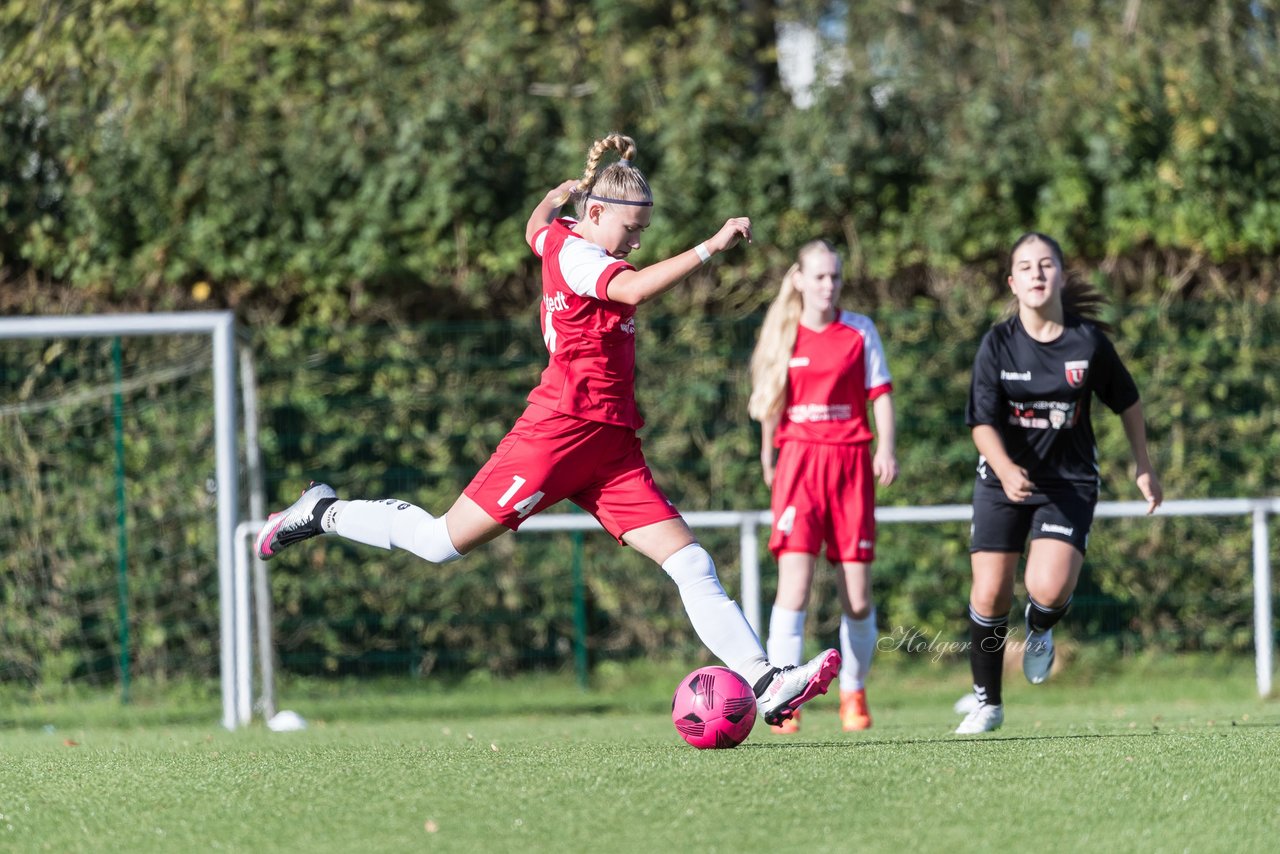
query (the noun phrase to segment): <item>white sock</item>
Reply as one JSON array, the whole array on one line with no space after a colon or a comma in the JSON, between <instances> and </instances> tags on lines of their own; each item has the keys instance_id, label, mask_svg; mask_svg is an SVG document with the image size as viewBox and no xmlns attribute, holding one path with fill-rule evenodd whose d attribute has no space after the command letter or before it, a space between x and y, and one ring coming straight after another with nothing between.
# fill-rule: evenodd
<instances>
[{"instance_id":1,"label":"white sock","mask_svg":"<svg viewBox=\"0 0 1280 854\"><path fill-rule=\"evenodd\" d=\"M870 669L877 638L876 619L876 611L873 607L867 617L859 620L852 619L847 615L842 615L840 633L841 649L843 658L839 678L841 690L846 691L864 689L865 679Z\"/></svg>"},{"instance_id":2,"label":"white sock","mask_svg":"<svg viewBox=\"0 0 1280 854\"><path fill-rule=\"evenodd\" d=\"M385 549L397 548L405 550L434 563L444 563L461 558L449 537L443 517L434 517L419 507L396 499L375 500L348 500L335 514L333 531L344 538Z\"/></svg>"},{"instance_id":3,"label":"white sock","mask_svg":"<svg viewBox=\"0 0 1280 854\"><path fill-rule=\"evenodd\" d=\"M767 652L770 663L779 667L800 665L803 660L804 629L807 612L787 609L774 604L771 614L767 642Z\"/></svg>"},{"instance_id":4,"label":"white sock","mask_svg":"<svg viewBox=\"0 0 1280 854\"><path fill-rule=\"evenodd\" d=\"M700 544L692 543L668 558L661 566L677 584L683 604L698 637L713 654L753 686L771 670L757 637L736 602L729 598L719 582L712 558Z\"/></svg>"}]
</instances>

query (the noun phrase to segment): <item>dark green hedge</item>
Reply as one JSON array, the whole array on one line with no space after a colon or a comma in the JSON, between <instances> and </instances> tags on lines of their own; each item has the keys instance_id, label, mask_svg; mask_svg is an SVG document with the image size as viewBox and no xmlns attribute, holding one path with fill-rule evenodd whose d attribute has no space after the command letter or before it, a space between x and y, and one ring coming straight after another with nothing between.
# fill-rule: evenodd
<instances>
[{"instance_id":1,"label":"dark green hedge","mask_svg":"<svg viewBox=\"0 0 1280 854\"><path fill-rule=\"evenodd\" d=\"M262 378L270 409L265 454L278 502L287 501L310 478L330 479L346 496L409 498L438 513L450 504L513 420L543 361L536 330L531 323L370 331L340 337L293 331L262 336L276 366L285 341L294 354L281 375ZM509 667L533 656L565 664L573 631L570 534L506 537L455 564L435 568L411 558L337 543L279 560L276 581L294 650L327 653L329 667L348 667L361 645L328 625L323 636L305 631L311 616L321 612L343 625L366 611L384 615L382 642L405 653L395 666L414 667L411 647L431 665L462 659L468 666ZM1144 392L1154 456L1170 498L1257 496L1280 491L1280 413L1274 405L1277 376L1261 366L1280 363L1280 315L1271 307L1222 305L1134 308L1117 317L1119 344ZM1248 520L1156 519L1099 521L1073 621L1080 636L1130 648L1244 650L1252 648L1251 544ZM639 330L641 398L649 421L642 434L654 473L683 510L767 508L767 493L758 475L758 430L745 419L746 362L758 318L725 322L692 316L643 321ZM992 313L977 303L957 301L949 312L914 310L884 313L879 319L895 376L902 479L881 493L882 504L910 505L968 502L975 458L961 415L973 352ZM968 580L967 529L963 524L886 526L875 575L883 631L905 629L959 635ZM657 567L595 533L585 538L584 564L592 624L591 648L599 655L654 654L673 643L694 644L672 585ZM1120 420L1102 408L1096 418L1106 500L1137 500ZM737 532L705 534L730 589L737 590ZM834 579L824 575L816 602L817 630L835 637ZM770 562L764 552L766 598L771 597Z\"/></svg>"},{"instance_id":2,"label":"dark green hedge","mask_svg":"<svg viewBox=\"0 0 1280 854\"><path fill-rule=\"evenodd\" d=\"M3 652L0 679L41 683L118 678L121 659L118 488L125 488L126 604L130 666L135 675L159 678L216 672L217 604L211 480L213 467L207 346L126 339L121 402L124 483L117 481L110 343L5 345L4 375L27 408L8 408L0 419L7 451L0 466ZM301 672L508 670L573 662L575 561L585 579L589 650L594 660L698 649L666 574L600 533L505 536L462 561L436 568L409 556L332 541L298 547L271 564L279 650L286 669ZM270 506L284 506L311 478L331 481L345 497L404 497L438 513L447 508L515 418L545 359L533 315L524 320L447 325L255 330L251 337L260 375L262 439ZM1274 306L1224 303L1132 306L1116 315L1118 342L1144 392L1153 450L1169 498L1262 496L1280 493L1279 313ZM1252 647L1251 543L1246 519L1175 519L1099 520L1070 628L1072 636L1129 649L1247 651ZM765 508L768 494L758 476L758 429L745 417L746 365L759 315L732 320L641 312L638 337L645 448L656 477L683 510ZM993 312L989 300L956 300L942 306L877 313L895 378L901 479L879 496L886 505L965 503L975 458L961 415L972 353ZM882 630L960 637L968 575L965 525L886 525L874 574ZM1096 416L1105 500L1136 499L1120 421L1103 409ZM739 590L737 531L702 532L731 593ZM834 639L836 612L833 577L822 573L814 606L816 632ZM772 596L771 563L762 550L766 603Z\"/></svg>"},{"instance_id":3,"label":"dark green hedge","mask_svg":"<svg viewBox=\"0 0 1280 854\"><path fill-rule=\"evenodd\" d=\"M0 314L234 307L260 359L266 460L273 504L285 503L311 477L331 478L346 494L401 495L443 510L514 419L543 359L533 315L537 272L522 239L526 212L548 187L578 172L589 140L617 128L634 135L659 202L641 263L703 240L730 214L750 214L757 236L642 313L640 394L650 422L643 435L655 472L683 509L765 507L753 428L744 416L745 364L759 315L797 246L816 235L835 239L847 259L848 304L878 317L898 383L903 479L881 497L894 505L965 501L974 456L959 417L975 342L993 315L1004 252L1016 234L1031 227L1059 235L1072 264L1115 299L1120 344L1145 390L1156 458L1171 497L1258 495L1277 492L1277 246L1280 241L1280 55L1274 2L1000 3L639 2L529 3L106 0L91 4L6 3L0 11ZM566 535L503 540L445 569L334 544L281 560L274 575L284 662L297 669L507 667L566 660L574 541ZM110 404L97 399L95 419L76 424L5 411L2 678L53 682L111 671L118 659L115 483ZM208 422L191 386L191 408L170 409L171 381L151 378L124 395L133 666L150 675L213 671ZM1248 649L1248 531L1230 520L1100 522L1074 623L1092 636L1160 649ZM582 543L594 653L640 655L693 640L662 572L592 534ZM963 525L895 527L884 534L876 580L884 624L956 632L966 578ZM774 25L824 18L825 64L808 107L781 87ZM30 377L86 357L43 345L11 357L13 401L63 396L79 379L28 388ZM1118 423L1099 418L1106 499L1132 498ZM731 532L706 535L732 588L736 539ZM157 351L138 354L138 366L185 360ZM817 626L832 633L828 578Z\"/></svg>"},{"instance_id":4,"label":"dark green hedge","mask_svg":"<svg viewBox=\"0 0 1280 854\"><path fill-rule=\"evenodd\" d=\"M215 2L106 0L91 4L12 3L0 15L0 263L6 312L40 310L40 305L176 307L202 302L235 307L247 321L470 317L519 312L533 270L521 236L527 212L549 187L579 173L589 141L617 128L634 135L659 202L645 257L686 249L731 215L750 214L757 224L757 249L733 255L714 295L720 306L754 306L760 274L784 268L796 246L819 234L848 247L850 275L871 293L908 299L969 268L990 275L1013 237L1030 226L1059 235L1069 254L1116 266L1158 262L1170 288L1203 291L1242 275L1273 294L1280 232L1280 60L1275 3L1252 1L1115 3L690 2L484 3ZM811 106L799 106L781 85L775 25L821 22L828 37Z\"/></svg>"}]
</instances>

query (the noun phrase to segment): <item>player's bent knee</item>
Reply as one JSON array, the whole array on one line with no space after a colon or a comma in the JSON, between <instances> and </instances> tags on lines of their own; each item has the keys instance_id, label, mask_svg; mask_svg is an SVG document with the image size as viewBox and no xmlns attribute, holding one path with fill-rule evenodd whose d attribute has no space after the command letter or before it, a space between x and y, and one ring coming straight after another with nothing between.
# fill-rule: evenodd
<instances>
[{"instance_id":1,"label":"player's bent knee","mask_svg":"<svg viewBox=\"0 0 1280 854\"><path fill-rule=\"evenodd\" d=\"M461 557L450 539L443 517L434 517L421 508L411 505L400 508L393 523L391 533L391 545L404 549L432 563L447 563Z\"/></svg>"},{"instance_id":2,"label":"player's bent knee","mask_svg":"<svg viewBox=\"0 0 1280 854\"><path fill-rule=\"evenodd\" d=\"M698 543L691 543L670 556L661 566L680 587L708 579L718 581L714 562L709 553Z\"/></svg>"},{"instance_id":3,"label":"player's bent knee","mask_svg":"<svg viewBox=\"0 0 1280 854\"><path fill-rule=\"evenodd\" d=\"M438 564L451 562L458 559L462 556L454 546L448 532L444 516L436 518L434 517L419 524L415 539L415 553L427 560Z\"/></svg>"}]
</instances>

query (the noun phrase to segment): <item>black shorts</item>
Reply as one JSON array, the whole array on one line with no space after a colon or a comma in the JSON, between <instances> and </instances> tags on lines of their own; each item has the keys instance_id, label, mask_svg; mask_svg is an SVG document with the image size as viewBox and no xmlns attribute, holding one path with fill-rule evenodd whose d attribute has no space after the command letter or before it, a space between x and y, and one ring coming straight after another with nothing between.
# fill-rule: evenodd
<instances>
[{"instance_id":1,"label":"black shorts","mask_svg":"<svg viewBox=\"0 0 1280 854\"><path fill-rule=\"evenodd\" d=\"M1097 488L1092 485L1063 485L1048 489L1039 489L1026 501L1018 503L1010 501L1000 486L978 480L974 489L970 552L1023 552L1027 539L1050 538L1066 541L1085 554L1098 496Z\"/></svg>"}]
</instances>

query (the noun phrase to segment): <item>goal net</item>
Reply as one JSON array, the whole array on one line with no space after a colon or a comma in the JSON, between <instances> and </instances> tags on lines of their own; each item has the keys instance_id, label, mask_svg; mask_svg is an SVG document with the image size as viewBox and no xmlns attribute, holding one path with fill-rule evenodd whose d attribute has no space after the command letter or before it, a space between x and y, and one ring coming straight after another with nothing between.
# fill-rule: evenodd
<instances>
[{"instance_id":1,"label":"goal net","mask_svg":"<svg viewBox=\"0 0 1280 854\"><path fill-rule=\"evenodd\" d=\"M0 319L0 508L5 518L0 527L0 688L12 702L26 695L65 696L117 688L124 703L185 686L194 697L206 696L211 677L222 677L224 726L234 727L234 660L226 607L231 535L236 514L238 468L235 458L235 400L232 380L234 327L230 313Z\"/></svg>"}]
</instances>

